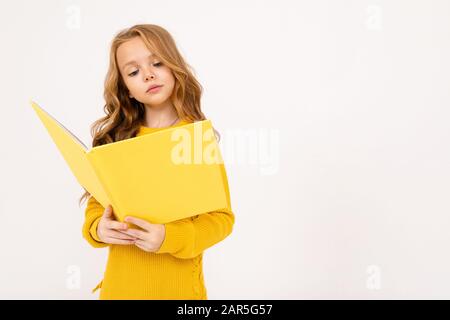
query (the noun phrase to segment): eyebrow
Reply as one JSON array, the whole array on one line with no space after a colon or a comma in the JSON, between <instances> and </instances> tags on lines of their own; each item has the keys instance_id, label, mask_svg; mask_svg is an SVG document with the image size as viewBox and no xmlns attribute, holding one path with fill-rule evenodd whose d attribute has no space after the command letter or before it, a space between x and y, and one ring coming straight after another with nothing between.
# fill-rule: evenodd
<instances>
[{"instance_id":1,"label":"eyebrow","mask_svg":"<svg viewBox=\"0 0 450 320\"><path fill-rule=\"evenodd\" d=\"M126 66L131 65L136 63L136 61L132 60L126 63L122 66L122 71ZM151 57L155 56L155 55L151 53L151 54L147 56L147 58L151 58Z\"/></svg>"}]
</instances>

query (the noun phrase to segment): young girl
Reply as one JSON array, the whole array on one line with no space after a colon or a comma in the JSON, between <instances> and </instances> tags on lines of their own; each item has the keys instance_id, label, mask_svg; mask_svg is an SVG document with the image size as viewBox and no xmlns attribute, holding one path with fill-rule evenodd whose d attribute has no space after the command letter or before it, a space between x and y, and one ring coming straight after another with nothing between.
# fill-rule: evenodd
<instances>
[{"instance_id":1,"label":"young girl","mask_svg":"<svg viewBox=\"0 0 450 320\"><path fill-rule=\"evenodd\" d=\"M85 213L85 220L82 230L84 238L95 248L109 247L108 259L103 279L92 292L100 288L100 299L207 299L207 293L204 282L202 261L203 251L226 238L232 231L235 217L231 209L224 209L206 213L164 224L153 224L147 221L130 216L126 218L124 223L115 220L111 206L105 208L85 190L80 202L89 197ZM94 122L91 128L93 139L93 147L157 131L163 128L174 127L206 119L200 108L201 86L180 54L170 34L160 26L147 24L133 26L117 34L111 43L109 68L105 81L104 97L106 102L104 108L106 116ZM226 181L227 198L230 204L228 185ZM226 178L225 169L222 163L221 167Z\"/></svg>"}]
</instances>

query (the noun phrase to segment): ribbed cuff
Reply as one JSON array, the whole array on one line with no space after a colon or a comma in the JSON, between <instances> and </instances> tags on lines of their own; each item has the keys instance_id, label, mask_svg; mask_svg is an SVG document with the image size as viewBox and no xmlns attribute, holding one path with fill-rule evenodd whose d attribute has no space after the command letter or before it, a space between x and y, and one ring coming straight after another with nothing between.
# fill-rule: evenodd
<instances>
[{"instance_id":1,"label":"ribbed cuff","mask_svg":"<svg viewBox=\"0 0 450 320\"><path fill-rule=\"evenodd\" d=\"M101 221L101 216L97 218L96 218L92 224L90 229L90 233L94 240L96 240L98 242L102 242L99 238L97 233L97 229L100 219Z\"/></svg>"},{"instance_id":2,"label":"ribbed cuff","mask_svg":"<svg viewBox=\"0 0 450 320\"><path fill-rule=\"evenodd\" d=\"M165 224L165 238L160 248L156 253L164 253L175 254L189 246L188 240L191 239L193 240L193 233L194 229L192 224L189 220L187 221L176 221Z\"/></svg>"},{"instance_id":3,"label":"ribbed cuff","mask_svg":"<svg viewBox=\"0 0 450 320\"><path fill-rule=\"evenodd\" d=\"M86 239L93 247L97 248L101 248L109 246L109 244L103 242L98 238L97 231L97 227L100 220L102 216L102 214L96 217L95 217L89 227L89 221L88 223L83 230L83 234Z\"/></svg>"}]
</instances>

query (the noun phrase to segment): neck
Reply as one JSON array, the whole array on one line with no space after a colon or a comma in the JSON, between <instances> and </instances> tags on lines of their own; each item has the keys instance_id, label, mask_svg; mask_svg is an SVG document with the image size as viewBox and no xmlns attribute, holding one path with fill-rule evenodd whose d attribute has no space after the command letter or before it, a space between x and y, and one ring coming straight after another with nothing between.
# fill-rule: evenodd
<instances>
[{"instance_id":1,"label":"neck","mask_svg":"<svg viewBox=\"0 0 450 320\"><path fill-rule=\"evenodd\" d=\"M178 116L174 106L170 103L157 106L153 106L145 105L145 126L154 128L165 127L175 124L178 120Z\"/></svg>"}]
</instances>

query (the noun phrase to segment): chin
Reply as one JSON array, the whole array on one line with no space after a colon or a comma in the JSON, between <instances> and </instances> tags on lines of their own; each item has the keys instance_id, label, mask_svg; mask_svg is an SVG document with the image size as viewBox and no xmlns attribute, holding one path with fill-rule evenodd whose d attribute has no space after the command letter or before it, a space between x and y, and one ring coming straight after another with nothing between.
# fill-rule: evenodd
<instances>
[{"instance_id":1,"label":"chin","mask_svg":"<svg viewBox=\"0 0 450 320\"><path fill-rule=\"evenodd\" d=\"M151 99L148 98L143 101L142 102L142 103L150 105L159 105L165 102L168 99L163 99L158 97L158 98L153 99L149 98Z\"/></svg>"}]
</instances>

